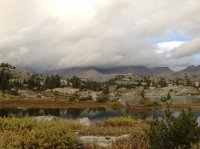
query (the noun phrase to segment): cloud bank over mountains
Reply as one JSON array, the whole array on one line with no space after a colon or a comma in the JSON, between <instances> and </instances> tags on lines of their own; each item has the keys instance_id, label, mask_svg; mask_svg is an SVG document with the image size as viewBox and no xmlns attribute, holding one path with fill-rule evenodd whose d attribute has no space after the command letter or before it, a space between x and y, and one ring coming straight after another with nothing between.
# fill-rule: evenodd
<instances>
[{"instance_id":1,"label":"cloud bank over mountains","mask_svg":"<svg viewBox=\"0 0 200 149\"><path fill-rule=\"evenodd\" d=\"M106 67L128 65L143 65L148 67L163 66L168 66L174 68L183 67L194 64L200 64L200 7L199 0L164 0L160 1L154 0L143 1L137 0L105 0L101 1L97 0L47 0L43 1L37 0L2 0L0 3L0 23L0 62L8 62L17 65L41 69L54 69L81 66L91 66Z\"/></svg>"}]
</instances>

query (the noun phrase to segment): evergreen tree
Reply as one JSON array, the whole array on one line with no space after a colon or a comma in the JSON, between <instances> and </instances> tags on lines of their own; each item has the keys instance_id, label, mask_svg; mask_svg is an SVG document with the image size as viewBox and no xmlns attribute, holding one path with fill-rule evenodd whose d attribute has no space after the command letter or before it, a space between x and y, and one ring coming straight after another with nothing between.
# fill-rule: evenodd
<instances>
[{"instance_id":1,"label":"evergreen tree","mask_svg":"<svg viewBox=\"0 0 200 149\"><path fill-rule=\"evenodd\" d=\"M10 89L10 85L9 81L11 78L11 76L8 72L7 73L5 69L2 69L0 75L0 89L4 91L5 90L6 90Z\"/></svg>"},{"instance_id":2,"label":"evergreen tree","mask_svg":"<svg viewBox=\"0 0 200 149\"><path fill-rule=\"evenodd\" d=\"M48 75L45 81L45 85L47 89L50 85L50 79Z\"/></svg>"},{"instance_id":3,"label":"evergreen tree","mask_svg":"<svg viewBox=\"0 0 200 149\"><path fill-rule=\"evenodd\" d=\"M103 93L105 94L109 94L109 85L107 83L103 89Z\"/></svg>"},{"instance_id":4,"label":"evergreen tree","mask_svg":"<svg viewBox=\"0 0 200 149\"><path fill-rule=\"evenodd\" d=\"M75 88L81 88L81 79L75 76L73 76L70 80L71 84L72 82L72 87Z\"/></svg>"},{"instance_id":5,"label":"evergreen tree","mask_svg":"<svg viewBox=\"0 0 200 149\"><path fill-rule=\"evenodd\" d=\"M167 96L163 97L161 101L163 102L162 108L161 111L163 110L163 119L159 121L157 116L156 115L155 121L151 123L150 127L150 131L148 132L150 148L153 149L173 149L184 148L188 149L190 148L192 143L197 143L200 139L200 128L198 125L197 118L192 112L190 109L186 111L182 109L182 111L178 117L174 117L169 109L170 102L169 102L171 97L169 93Z\"/></svg>"},{"instance_id":6,"label":"evergreen tree","mask_svg":"<svg viewBox=\"0 0 200 149\"><path fill-rule=\"evenodd\" d=\"M49 77L48 75L45 81L45 87L50 89L54 89L55 88L60 87L60 79L61 79L59 75L56 75L54 76Z\"/></svg>"},{"instance_id":7,"label":"evergreen tree","mask_svg":"<svg viewBox=\"0 0 200 149\"><path fill-rule=\"evenodd\" d=\"M39 80L38 75L32 75L28 81L27 80L28 88L29 89L33 89L38 91L39 92L42 88L41 89L40 78Z\"/></svg>"},{"instance_id":8,"label":"evergreen tree","mask_svg":"<svg viewBox=\"0 0 200 149\"><path fill-rule=\"evenodd\" d=\"M200 128L198 127L197 116L195 116L193 112L192 112L190 108L189 110L182 110L182 111L178 117L173 119L173 127L172 125L171 130L172 136L171 134L171 139L174 140L172 145L175 147L179 146L183 148L189 148L192 142L193 143L198 142L200 138Z\"/></svg>"}]
</instances>

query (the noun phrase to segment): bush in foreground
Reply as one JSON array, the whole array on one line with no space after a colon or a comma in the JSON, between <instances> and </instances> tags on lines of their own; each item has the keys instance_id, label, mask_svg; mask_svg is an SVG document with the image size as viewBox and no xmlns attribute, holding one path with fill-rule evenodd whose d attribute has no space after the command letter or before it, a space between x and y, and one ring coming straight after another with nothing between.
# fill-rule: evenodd
<instances>
[{"instance_id":1,"label":"bush in foreground","mask_svg":"<svg viewBox=\"0 0 200 149\"><path fill-rule=\"evenodd\" d=\"M130 137L121 139L117 139L115 143L114 141L112 144L112 147L110 148L115 149L148 149L149 147L148 137L146 133L145 134L145 130L141 129L137 129L139 128L135 129L129 132L130 133Z\"/></svg>"},{"instance_id":2,"label":"bush in foreground","mask_svg":"<svg viewBox=\"0 0 200 149\"><path fill-rule=\"evenodd\" d=\"M29 148L33 149L40 148L44 149L55 148L53 149L66 148L75 149L79 145L79 141L71 129L70 126L63 122L55 121L37 121L33 119L29 118L17 119L19 118L0 118L0 133L1 139L0 144L0 148L11 148L24 149Z\"/></svg>"}]
</instances>

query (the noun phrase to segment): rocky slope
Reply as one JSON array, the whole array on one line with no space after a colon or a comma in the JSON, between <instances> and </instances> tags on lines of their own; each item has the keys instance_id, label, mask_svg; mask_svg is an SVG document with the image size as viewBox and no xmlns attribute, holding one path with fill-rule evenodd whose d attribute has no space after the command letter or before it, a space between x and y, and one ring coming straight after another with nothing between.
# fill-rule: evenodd
<instances>
[{"instance_id":1,"label":"rocky slope","mask_svg":"<svg viewBox=\"0 0 200 149\"><path fill-rule=\"evenodd\" d=\"M184 96L193 94L197 94L200 92L197 89L197 88L190 86L186 86L180 85L178 86L171 86L160 88L150 88L146 90L145 91L145 96L148 96L146 97L151 96L149 97L154 96L158 96L158 97L167 95L167 93L171 92L169 93L173 96Z\"/></svg>"},{"instance_id":2,"label":"rocky slope","mask_svg":"<svg viewBox=\"0 0 200 149\"><path fill-rule=\"evenodd\" d=\"M194 73L199 72L200 72L200 65L196 66L192 65L193 66L189 66L180 72Z\"/></svg>"},{"instance_id":3,"label":"rocky slope","mask_svg":"<svg viewBox=\"0 0 200 149\"><path fill-rule=\"evenodd\" d=\"M7 72L12 76L12 81L16 81L23 82L24 80L28 80L32 74L33 73L29 71L21 68L12 67L14 68L6 67L2 67L1 65L0 70L1 73L2 69L3 69Z\"/></svg>"},{"instance_id":4,"label":"rocky slope","mask_svg":"<svg viewBox=\"0 0 200 149\"><path fill-rule=\"evenodd\" d=\"M193 81L199 81L200 79L200 71L198 72L184 72L180 71L178 72L168 73L164 73L154 76L157 77L161 77L169 80L184 79L189 79Z\"/></svg>"}]
</instances>

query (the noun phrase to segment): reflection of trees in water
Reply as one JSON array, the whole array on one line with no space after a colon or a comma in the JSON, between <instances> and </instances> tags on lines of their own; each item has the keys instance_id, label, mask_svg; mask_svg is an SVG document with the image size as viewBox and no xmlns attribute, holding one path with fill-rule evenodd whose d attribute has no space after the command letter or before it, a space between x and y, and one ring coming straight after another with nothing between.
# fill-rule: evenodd
<instances>
[{"instance_id":1,"label":"reflection of trees in water","mask_svg":"<svg viewBox=\"0 0 200 149\"><path fill-rule=\"evenodd\" d=\"M106 109L104 108L98 108L97 111L100 112L106 112Z\"/></svg>"},{"instance_id":2,"label":"reflection of trees in water","mask_svg":"<svg viewBox=\"0 0 200 149\"><path fill-rule=\"evenodd\" d=\"M78 108L60 109L49 109L31 108L1 108L0 111L0 117L7 117L12 116L16 117L33 116L49 116L47 115L59 117L61 116L68 117L74 118L72 119L79 118L84 115L85 116L94 118L98 119L100 116L100 118L105 117L107 118L115 116L130 116L137 119L145 119L153 116L153 111L142 110L128 109L116 109L96 108L82 108L76 109ZM196 115L200 115L199 111L196 111Z\"/></svg>"},{"instance_id":3,"label":"reflection of trees in water","mask_svg":"<svg viewBox=\"0 0 200 149\"><path fill-rule=\"evenodd\" d=\"M22 117L28 114L26 113L28 112L15 108L2 108L4 109L0 109L0 116L3 117Z\"/></svg>"},{"instance_id":4,"label":"reflection of trees in water","mask_svg":"<svg viewBox=\"0 0 200 149\"><path fill-rule=\"evenodd\" d=\"M153 111L149 110L139 110L141 111L137 111L137 119L146 119L151 117L152 115L153 117Z\"/></svg>"},{"instance_id":5,"label":"reflection of trees in water","mask_svg":"<svg viewBox=\"0 0 200 149\"><path fill-rule=\"evenodd\" d=\"M56 116L60 116L60 109L47 109L31 108L27 109L23 108L25 109L11 108L3 108L1 109L0 110L0 117L18 117L33 116L49 115Z\"/></svg>"},{"instance_id":6,"label":"reflection of trees in water","mask_svg":"<svg viewBox=\"0 0 200 149\"><path fill-rule=\"evenodd\" d=\"M78 109L74 108L75 109L67 109L67 115L71 115L73 117L71 118L76 118L80 117L82 112L86 110L87 109L82 108Z\"/></svg>"},{"instance_id":7,"label":"reflection of trees in water","mask_svg":"<svg viewBox=\"0 0 200 149\"><path fill-rule=\"evenodd\" d=\"M68 116L72 116L72 118L77 118L81 116L82 112L86 112L88 115L92 113L99 112L103 112L107 110L104 108L100 108L86 109L82 108L78 109L77 108L65 109L59 109L43 108L45 109L37 108L1 108L0 111L0 117L17 117L34 116L54 116L59 117L64 114L64 115Z\"/></svg>"},{"instance_id":8,"label":"reflection of trees in water","mask_svg":"<svg viewBox=\"0 0 200 149\"><path fill-rule=\"evenodd\" d=\"M62 110L58 109L44 109L44 114L47 115L51 115L59 117L60 115L60 111Z\"/></svg>"},{"instance_id":9,"label":"reflection of trees in water","mask_svg":"<svg viewBox=\"0 0 200 149\"><path fill-rule=\"evenodd\" d=\"M98 112L105 112L107 110L104 108L90 108L87 110L88 114Z\"/></svg>"},{"instance_id":10,"label":"reflection of trees in water","mask_svg":"<svg viewBox=\"0 0 200 149\"><path fill-rule=\"evenodd\" d=\"M180 113L182 110L188 110L188 108L185 108L181 109L170 109L171 113L172 111L173 116L177 117ZM163 111L157 110L155 111L155 115L162 119L164 118ZM192 108L192 112L193 112L195 116L200 117L200 110L193 110Z\"/></svg>"},{"instance_id":11,"label":"reflection of trees in water","mask_svg":"<svg viewBox=\"0 0 200 149\"><path fill-rule=\"evenodd\" d=\"M145 119L151 116L152 115L153 115L152 111L146 110L138 110L126 108L122 109L120 111L122 114L122 116L130 116L136 119Z\"/></svg>"}]
</instances>

